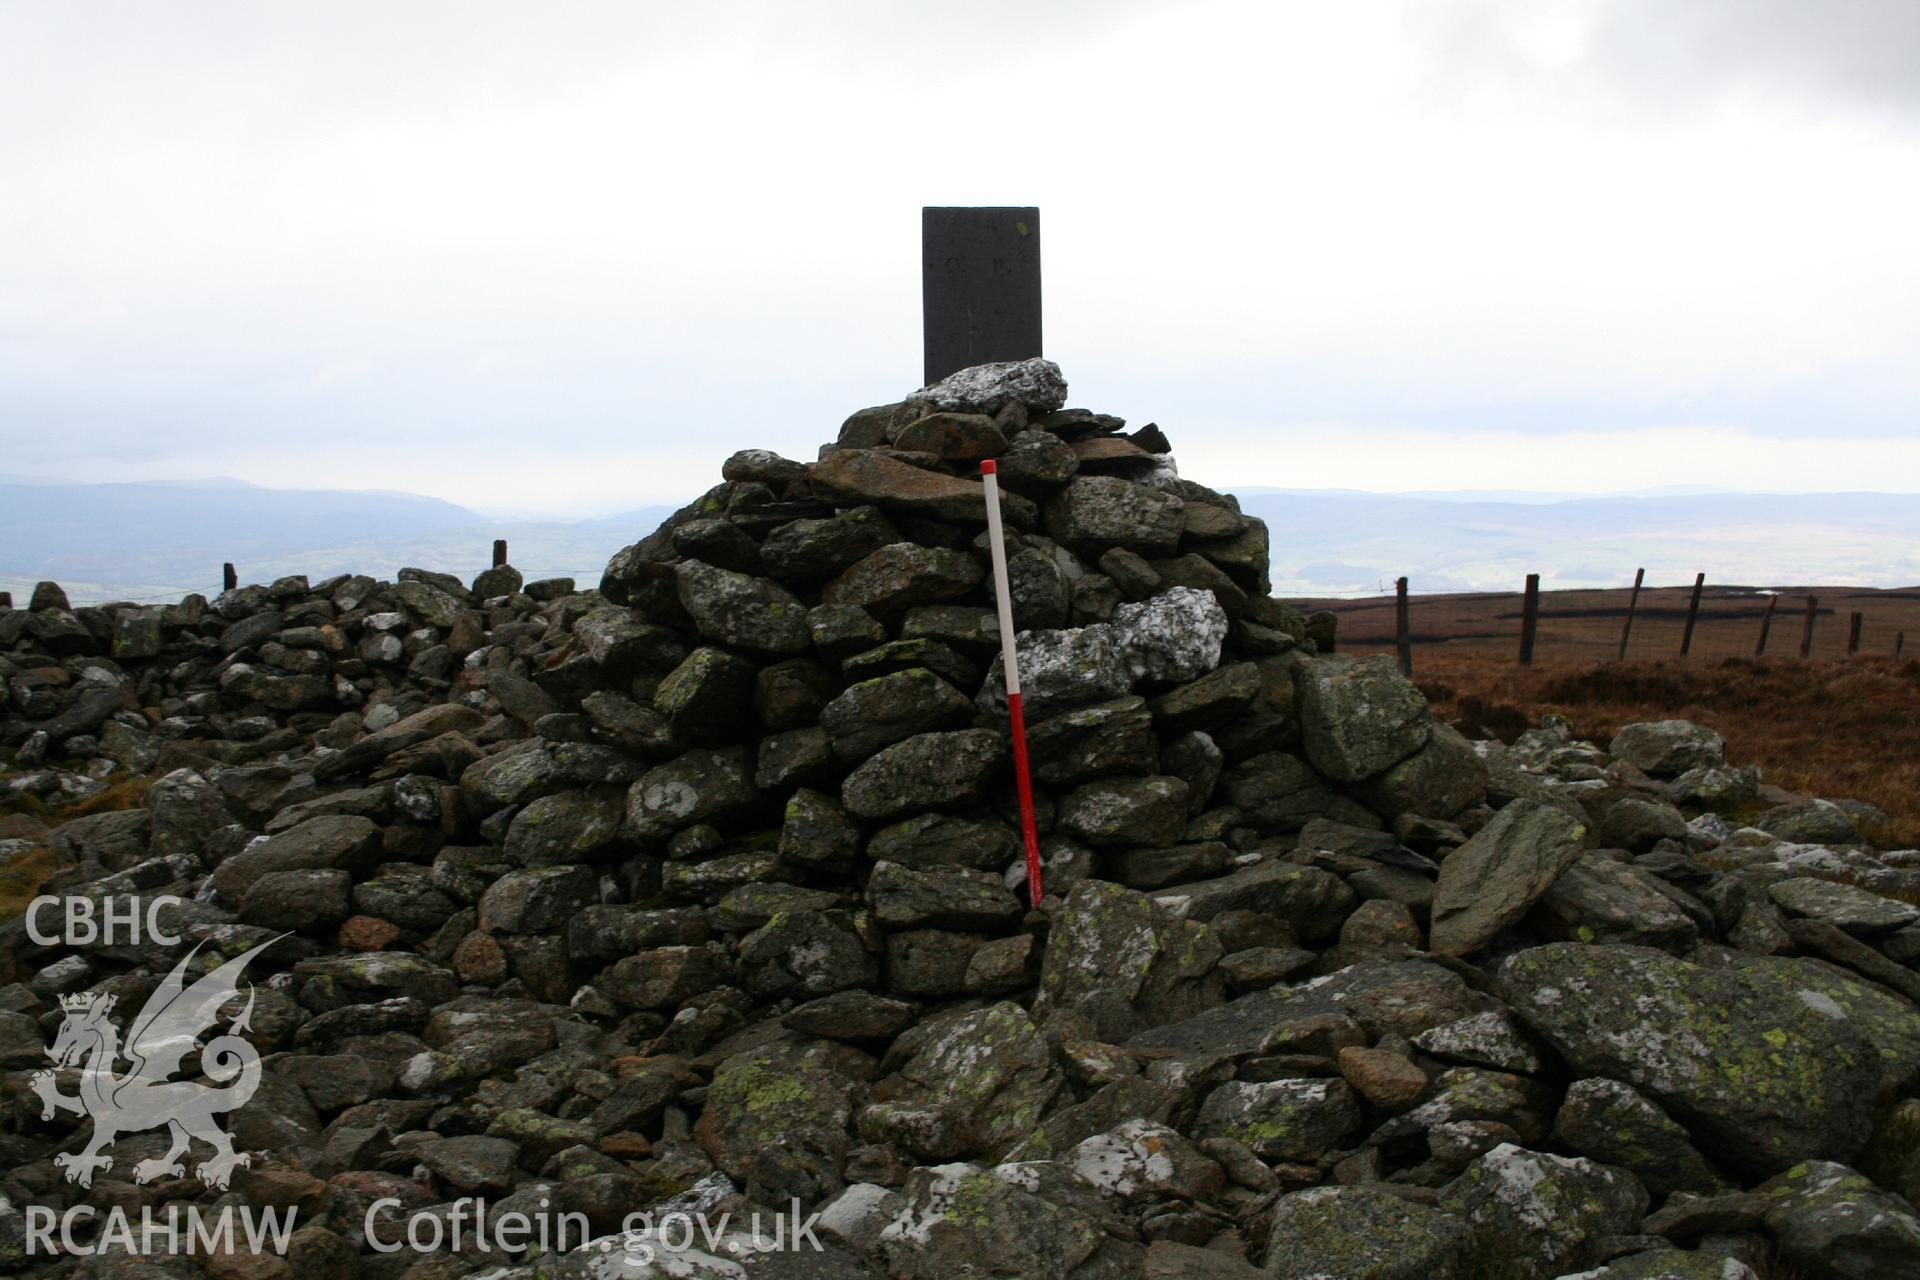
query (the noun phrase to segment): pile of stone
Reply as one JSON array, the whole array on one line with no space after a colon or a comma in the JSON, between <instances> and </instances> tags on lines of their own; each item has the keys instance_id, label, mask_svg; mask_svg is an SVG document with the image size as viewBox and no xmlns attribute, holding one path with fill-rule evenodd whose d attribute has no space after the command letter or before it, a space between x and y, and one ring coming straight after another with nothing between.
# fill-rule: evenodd
<instances>
[{"instance_id":1,"label":"pile of stone","mask_svg":"<svg viewBox=\"0 0 1920 1280\"><path fill-rule=\"evenodd\" d=\"M167 894L162 938L38 943L20 919L0 928L0 1051L9 1084L0 1156L0 1269L68 1275L379 1276L1291 1278L1668 1277L1920 1275L1920 853L1872 848L1866 807L1780 793L1689 722L1632 725L1603 750L1550 721L1511 744L1466 742L1387 661L1331 654L1331 631L1268 596L1266 529L1228 497L1179 477L1160 429L1068 407L1057 368L1040 361L965 371L900 403L855 413L814 463L736 452L717 486L612 560L597 590L495 568L468 584L437 573L278 582L169 606L72 608L51 583L1 618L0 871L47 894L126 908ZM166 1132L127 1133L77 1181L86 1117L44 1113L35 1080L76 993L113 994L122 1026L191 948L195 973L271 940L250 971L260 1086L226 1128L251 1159L221 1188L166 1160ZM29 1207L291 1206L300 1216L286 1254L48 1260L25 1249ZM999 458L1047 894L1029 903L1014 801L977 463ZM596 1243L540 1253L389 1247L475 1196L498 1214L581 1215ZM756 1249L748 1220L794 1206L821 1216L795 1250ZM731 1223L688 1243L619 1234L638 1212Z\"/></svg>"}]
</instances>

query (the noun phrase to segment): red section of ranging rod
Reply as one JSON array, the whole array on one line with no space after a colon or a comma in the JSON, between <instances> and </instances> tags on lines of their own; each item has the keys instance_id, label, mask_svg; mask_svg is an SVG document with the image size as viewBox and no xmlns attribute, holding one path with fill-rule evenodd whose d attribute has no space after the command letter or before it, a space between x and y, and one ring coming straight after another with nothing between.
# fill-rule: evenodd
<instances>
[{"instance_id":1,"label":"red section of ranging rod","mask_svg":"<svg viewBox=\"0 0 1920 1280\"><path fill-rule=\"evenodd\" d=\"M1044 896L1018 669L1003 532L1000 515L996 460L988 459L981 462L995 588L1018 798L1020 806L1030 903L1036 907Z\"/></svg>"},{"instance_id":2,"label":"red section of ranging rod","mask_svg":"<svg viewBox=\"0 0 1920 1280\"><path fill-rule=\"evenodd\" d=\"M1035 812L1031 786L1024 719L1020 694L1011 694L1008 700L1013 755L1030 893L1030 903L1037 907L1043 892Z\"/></svg>"}]
</instances>

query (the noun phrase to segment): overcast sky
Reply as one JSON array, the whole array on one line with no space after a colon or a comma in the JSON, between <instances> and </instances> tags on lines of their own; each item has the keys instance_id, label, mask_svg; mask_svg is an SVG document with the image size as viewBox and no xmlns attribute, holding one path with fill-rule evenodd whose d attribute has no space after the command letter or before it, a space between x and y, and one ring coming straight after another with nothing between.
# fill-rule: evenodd
<instances>
[{"instance_id":1,"label":"overcast sky","mask_svg":"<svg viewBox=\"0 0 1920 1280\"><path fill-rule=\"evenodd\" d=\"M677 3L109 3L0 0L0 455L12 477L150 479L227 475L275 486L407 489L497 512L601 513L699 493L731 450L757 445L808 458L854 407L900 398L919 381L919 206L1032 202L1043 208L1047 346L1084 406L1165 427L1187 476L1221 485L1614 490L1687 483L1766 489L1920 489L1920 3L1909 0L1628 0L1617 3L1259 2Z\"/></svg>"}]
</instances>

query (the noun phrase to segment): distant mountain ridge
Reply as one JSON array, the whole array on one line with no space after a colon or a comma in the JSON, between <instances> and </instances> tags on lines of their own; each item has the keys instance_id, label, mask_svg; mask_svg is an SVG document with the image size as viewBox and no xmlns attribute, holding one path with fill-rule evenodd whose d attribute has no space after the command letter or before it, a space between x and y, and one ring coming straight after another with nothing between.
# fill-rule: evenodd
<instances>
[{"instance_id":1,"label":"distant mountain ridge","mask_svg":"<svg viewBox=\"0 0 1920 1280\"><path fill-rule=\"evenodd\" d=\"M1275 593L1302 597L1372 594L1407 574L1415 591L1515 590L1528 572L1540 572L1547 588L1623 586L1643 566L1651 583L1678 583L1704 570L1712 581L1762 585L1805 583L1886 587L1920 584L1920 496L1882 493L1756 494L1709 490L1597 496L1517 493L1399 494L1247 486L1237 489L1244 509L1270 525ZM388 576L405 564L470 576L486 566L493 539L507 538L512 561L529 577L570 576L592 584L614 551L648 533L675 508L663 504L579 520L496 520L446 500L393 491L281 490L218 479L110 484L0 483L0 587L20 595L38 578L60 580L77 600L158 599L218 590L221 562L232 560L248 582L285 575L363 572Z\"/></svg>"}]
</instances>

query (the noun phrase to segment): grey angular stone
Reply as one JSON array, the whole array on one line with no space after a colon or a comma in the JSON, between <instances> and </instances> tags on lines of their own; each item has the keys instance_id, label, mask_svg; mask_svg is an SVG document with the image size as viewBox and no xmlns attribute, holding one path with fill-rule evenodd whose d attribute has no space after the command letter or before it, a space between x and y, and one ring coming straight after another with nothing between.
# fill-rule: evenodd
<instances>
[{"instance_id":1,"label":"grey angular stone","mask_svg":"<svg viewBox=\"0 0 1920 1280\"><path fill-rule=\"evenodd\" d=\"M878 922L888 929L936 928L1002 930L1018 922L1025 912L999 876L955 866L919 871L883 861L874 866L867 885L867 899Z\"/></svg>"},{"instance_id":2,"label":"grey angular stone","mask_svg":"<svg viewBox=\"0 0 1920 1280\"><path fill-rule=\"evenodd\" d=\"M1720 735L1710 729L1684 720L1673 719L1629 724L1620 730L1609 745L1609 753L1654 776L1673 777L1694 769L1718 767L1725 764L1725 744Z\"/></svg>"},{"instance_id":3,"label":"grey angular stone","mask_svg":"<svg viewBox=\"0 0 1920 1280\"><path fill-rule=\"evenodd\" d=\"M1647 1191L1629 1173L1587 1160L1537 1153L1507 1142L1478 1158L1461 1176L1441 1190L1440 1208L1501 1243L1501 1247L1526 1260L1543 1276L1559 1275L1595 1262L1600 1238L1635 1231L1647 1209Z\"/></svg>"},{"instance_id":4,"label":"grey angular stone","mask_svg":"<svg viewBox=\"0 0 1920 1280\"><path fill-rule=\"evenodd\" d=\"M1517 953L1501 964L1497 981L1510 1007L1580 1074L1621 1080L1633 1085L1685 1126L1708 1158L1768 1174L1814 1154L1852 1155L1865 1142L1880 1064L1874 1048L1852 1027L1843 1008L1816 988L1794 986L1787 971L1769 977L1704 967L1647 948L1556 943Z\"/></svg>"},{"instance_id":5,"label":"grey angular stone","mask_svg":"<svg viewBox=\"0 0 1920 1280\"><path fill-rule=\"evenodd\" d=\"M1065 404L1068 386L1057 363L1037 357L1024 360L983 364L962 369L910 395L905 406L923 405L932 409L961 413L994 415L1012 404L1019 404L1036 414L1057 410Z\"/></svg>"},{"instance_id":6,"label":"grey angular stone","mask_svg":"<svg viewBox=\"0 0 1920 1280\"><path fill-rule=\"evenodd\" d=\"M1867 1178L1842 1164L1817 1160L1794 1165L1757 1189L1771 1200L1764 1221L1779 1245L1782 1261L1809 1274L1841 1280L1894 1280L1920 1273L1920 1217L1909 1202L1873 1185Z\"/></svg>"},{"instance_id":7,"label":"grey angular stone","mask_svg":"<svg viewBox=\"0 0 1920 1280\"><path fill-rule=\"evenodd\" d=\"M979 803L1003 761L1007 749L1001 735L986 729L921 734L886 748L859 766L844 782L841 795L843 806L855 817L870 821L895 819L917 811L959 808Z\"/></svg>"},{"instance_id":8,"label":"grey angular stone","mask_svg":"<svg viewBox=\"0 0 1920 1280\"><path fill-rule=\"evenodd\" d=\"M1188 587L1174 587L1145 601L1119 605L1111 624L1124 661L1135 679L1180 683L1194 680L1217 667L1229 626L1226 614L1212 594Z\"/></svg>"},{"instance_id":9,"label":"grey angular stone","mask_svg":"<svg viewBox=\"0 0 1920 1280\"><path fill-rule=\"evenodd\" d=\"M1583 856L1586 828L1562 811L1530 800L1516 799L1500 810L1486 826L1442 863L1433 901L1430 946L1443 954L1466 955L1484 946L1499 930L1518 921L1559 876Z\"/></svg>"},{"instance_id":10,"label":"grey angular stone","mask_svg":"<svg viewBox=\"0 0 1920 1280\"><path fill-rule=\"evenodd\" d=\"M1008 867L1022 856L1020 837L1015 830L997 821L940 814L926 814L876 830L868 841L867 851L872 860L890 862L917 869L954 866L994 872Z\"/></svg>"},{"instance_id":11,"label":"grey angular stone","mask_svg":"<svg viewBox=\"0 0 1920 1280\"><path fill-rule=\"evenodd\" d=\"M1344 1280L1435 1280L1452 1275L1468 1241L1464 1226L1444 1213L1374 1186L1318 1187L1280 1197L1268 1215L1265 1276L1278 1280L1309 1280L1337 1276Z\"/></svg>"},{"instance_id":12,"label":"grey angular stone","mask_svg":"<svg viewBox=\"0 0 1920 1280\"><path fill-rule=\"evenodd\" d=\"M1057 822L1064 832L1096 847L1123 845L1165 846L1177 842L1186 830L1188 791L1184 780L1166 776L1137 778L1109 778L1083 784L1059 801Z\"/></svg>"},{"instance_id":13,"label":"grey angular stone","mask_svg":"<svg viewBox=\"0 0 1920 1280\"><path fill-rule=\"evenodd\" d=\"M1100 881L1084 881L1073 888L1055 921L1044 960L1035 1010L1044 1019L1056 1011L1075 1010L1090 1000L1117 1001L1125 1007L1136 1025L1123 1029L1126 1033L1195 1016L1222 1003L1224 986L1214 970L1223 952L1217 937L1206 924L1175 918L1143 895Z\"/></svg>"},{"instance_id":14,"label":"grey angular stone","mask_svg":"<svg viewBox=\"0 0 1920 1280\"><path fill-rule=\"evenodd\" d=\"M644 844L661 844L677 831L702 823L727 820L750 808L758 799L747 752L739 747L715 750L695 749L644 773L629 789L626 810L626 832Z\"/></svg>"},{"instance_id":15,"label":"grey angular stone","mask_svg":"<svg viewBox=\"0 0 1920 1280\"><path fill-rule=\"evenodd\" d=\"M1647 945L1679 953L1688 949L1698 940L1698 929L1692 919L1656 887L1647 873L1604 857L1586 854L1565 869L1534 905L1528 919L1543 936L1559 940Z\"/></svg>"},{"instance_id":16,"label":"grey angular stone","mask_svg":"<svg viewBox=\"0 0 1920 1280\"><path fill-rule=\"evenodd\" d=\"M1021 1008L1004 1001L983 1009L961 1012L925 1021L895 1041L888 1060L900 1062L899 1070L875 1086L874 1101L860 1116L860 1131L872 1141L891 1142L922 1160L939 1161L973 1157L997 1159L1029 1135L1065 1084L1053 1064L1051 1049Z\"/></svg>"},{"instance_id":17,"label":"grey angular stone","mask_svg":"<svg viewBox=\"0 0 1920 1280\"><path fill-rule=\"evenodd\" d=\"M1045 526L1050 537L1084 556L1097 557L1111 547L1120 547L1146 555L1172 554L1184 530L1184 503L1178 497L1116 477L1079 475L1050 499L1045 506Z\"/></svg>"},{"instance_id":18,"label":"grey angular stone","mask_svg":"<svg viewBox=\"0 0 1920 1280\"><path fill-rule=\"evenodd\" d=\"M931 671L917 667L853 684L827 703L820 713L820 724L831 736L835 754L845 761L862 761L880 750L915 735L964 726L973 719L973 706L964 695Z\"/></svg>"},{"instance_id":19,"label":"grey angular stone","mask_svg":"<svg viewBox=\"0 0 1920 1280\"><path fill-rule=\"evenodd\" d=\"M1437 722L1426 745L1404 759L1358 785L1358 794L1377 813L1390 821L1404 814L1448 820L1483 800L1488 786L1488 769L1474 748L1455 728Z\"/></svg>"},{"instance_id":20,"label":"grey angular stone","mask_svg":"<svg viewBox=\"0 0 1920 1280\"><path fill-rule=\"evenodd\" d=\"M1623 1168L1636 1175L1654 1195L1663 1197L1680 1190L1709 1195L1726 1189L1725 1180L1715 1173L1693 1146L1685 1131L1630 1085L1611 1079L1589 1078L1573 1082L1555 1119L1553 1131L1556 1142L1599 1162Z\"/></svg>"},{"instance_id":21,"label":"grey angular stone","mask_svg":"<svg viewBox=\"0 0 1920 1280\"><path fill-rule=\"evenodd\" d=\"M878 958L870 953L858 932L848 920L825 911L782 912L740 941L738 959L741 975L749 991L765 1000L790 996L807 999L877 984L880 974Z\"/></svg>"},{"instance_id":22,"label":"grey angular stone","mask_svg":"<svg viewBox=\"0 0 1920 1280\"><path fill-rule=\"evenodd\" d=\"M1314 819L1345 814L1343 804L1351 804L1300 757L1281 751L1268 751L1230 766L1221 780L1226 802L1241 810L1252 824L1271 831L1296 831Z\"/></svg>"},{"instance_id":23,"label":"grey angular stone","mask_svg":"<svg viewBox=\"0 0 1920 1280\"><path fill-rule=\"evenodd\" d=\"M983 580L986 570L978 558L967 552L900 541L875 550L846 569L821 591L823 604L857 606L883 616L894 615L914 605L924 605L965 595Z\"/></svg>"},{"instance_id":24,"label":"grey angular stone","mask_svg":"<svg viewBox=\"0 0 1920 1280\"><path fill-rule=\"evenodd\" d=\"M1028 718L1036 724L1063 709L1117 698L1131 690L1132 679L1111 629L1103 624L1065 630L1020 632L1016 639L1023 707ZM985 713L998 716L1007 715L1003 662L997 656L975 704Z\"/></svg>"},{"instance_id":25,"label":"grey angular stone","mask_svg":"<svg viewBox=\"0 0 1920 1280\"><path fill-rule=\"evenodd\" d=\"M811 645L806 606L778 583L710 566L699 561L683 561L675 566L678 597L703 637L754 654L785 656L803 652Z\"/></svg>"},{"instance_id":26,"label":"grey angular stone","mask_svg":"<svg viewBox=\"0 0 1920 1280\"><path fill-rule=\"evenodd\" d=\"M717 1068L695 1133L718 1168L744 1185L749 1195L766 1203L794 1198L810 1204L840 1191L846 1184L841 1172L850 1145L849 1134L865 1081L872 1073L872 1060L856 1049L824 1040L773 1043L731 1056Z\"/></svg>"},{"instance_id":27,"label":"grey angular stone","mask_svg":"<svg viewBox=\"0 0 1920 1280\"><path fill-rule=\"evenodd\" d=\"M687 742L701 744L719 743L738 736L739 726L753 711L756 670L754 663L711 645L698 648L660 680L653 697L655 708L664 715L673 734Z\"/></svg>"},{"instance_id":28,"label":"grey angular stone","mask_svg":"<svg viewBox=\"0 0 1920 1280\"><path fill-rule=\"evenodd\" d=\"M1359 1128L1362 1117L1360 1105L1348 1085L1340 1079L1284 1079L1262 1082L1233 1081L1215 1088L1204 1100L1194 1126L1195 1135L1202 1138L1228 1138L1242 1143L1264 1160L1316 1161L1343 1145Z\"/></svg>"},{"instance_id":29,"label":"grey angular stone","mask_svg":"<svg viewBox=\"0 0 1920 1280\"><path fill-rule=\"evenodd\" d=\"M1768 894L1778 906L1796 915L1822 920L1854 934L1876 934L1920 922L1920 908L1855 886L1806 877L1794 877L1768 885Z\"/></svg>"},{"instance_id":30,"label":"grey angular stone","mask_svg":"<svg viewBox=\"0 0 1920 1280\"><path fill-rule=\"evenodd\" d=\"M1338 782L1355 782L1386 770L1427 745L1434 725L1423 695L1401 675L1388 655L1377 655L1356 661L1335 657L1306 662L1295 669L1299 714L1305 753L1316 769Z\"/></svg>"},{"instance_id":31,"label":"grey angular stone","mask_svg":"<svg viewBox=\"0 0 1920 1280\"><path fill-rule=\"evenodd\" d=\"M774 530L760 547L760 555L771 574L787 583L810 585L825 582L881 547L900 541L899 531L877 507L863 506L844 511L827 518L795 520Z\"/></svg>"}]
</instances>

